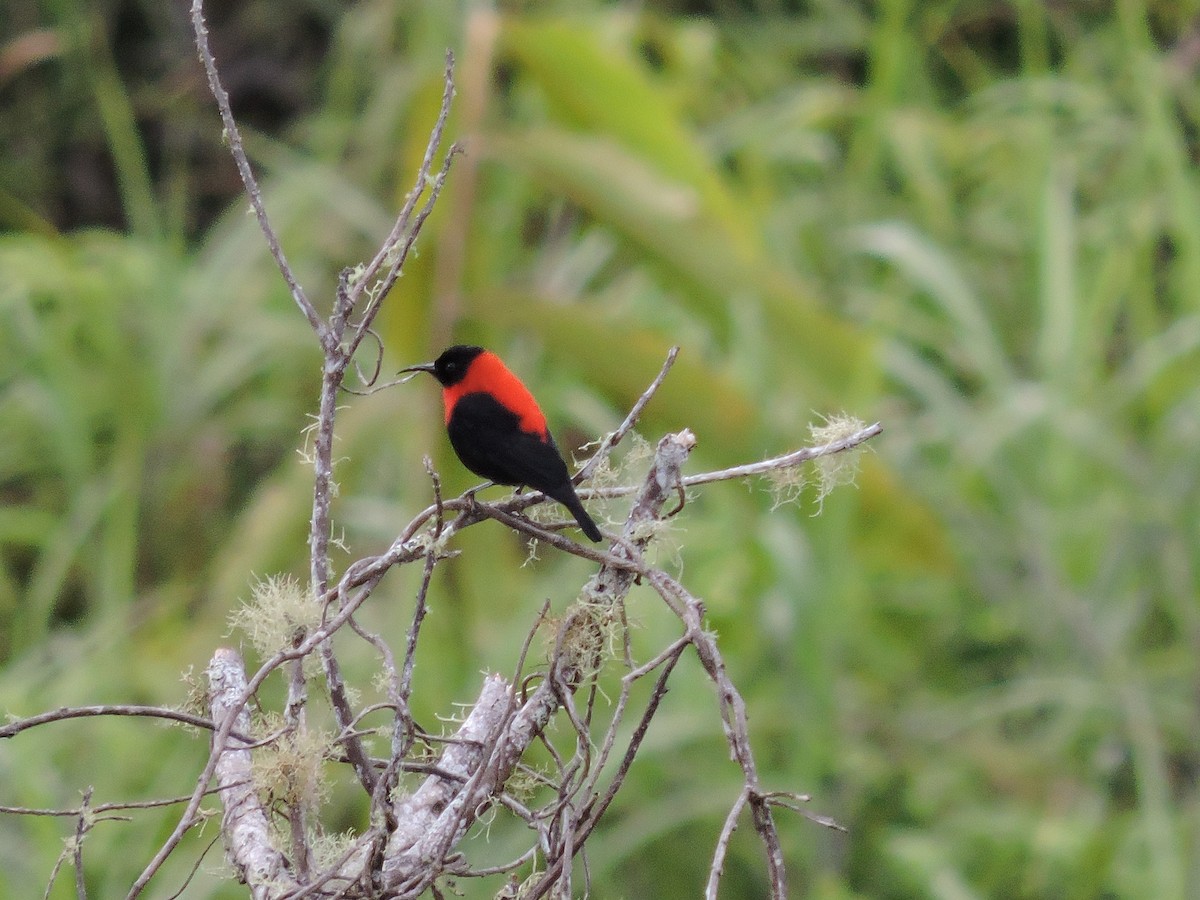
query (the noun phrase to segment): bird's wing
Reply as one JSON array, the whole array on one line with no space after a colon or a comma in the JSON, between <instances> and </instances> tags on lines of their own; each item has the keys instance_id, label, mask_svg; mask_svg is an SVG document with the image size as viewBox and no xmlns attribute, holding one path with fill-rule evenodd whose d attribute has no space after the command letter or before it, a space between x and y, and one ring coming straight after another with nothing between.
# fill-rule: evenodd
<instances>
[{"instance_id":1,"label":"bird's wing","mask_svg":"<svg viewBox=\"0 0 1200 900\"><path fill-rule=\"evenodd\" d=\"M448 429L451 442L459 458L467 468L484 478L506 485L526 485L540 491L556 491L569 481L568 469L548 431L544 436L521 430L519 416L484 391L462 396L456 404Z\"/></svg>"}]
</instances>

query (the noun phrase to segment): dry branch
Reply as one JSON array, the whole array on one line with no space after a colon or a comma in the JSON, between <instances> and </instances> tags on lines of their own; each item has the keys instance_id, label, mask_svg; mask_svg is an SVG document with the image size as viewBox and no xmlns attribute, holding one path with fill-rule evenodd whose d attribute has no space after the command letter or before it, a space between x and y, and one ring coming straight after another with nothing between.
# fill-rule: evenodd
<instances>
[{"instance_id":1,"label":"dry branch","mask_svg":"<svg viewBox=\"0 0 1200 900\"><path fill-rule=\"evenodd\" d=\"M401 826L388 842L383 869L385 884L400 891L400 896L416 896L439 875L448 852L476 818L482 805L513 771L522 756L584 677L584 672L595 667L597 662L573 647L567 652L556 652L549 675L518 710L506 703L502 736L491 741L486 763L478 766L472 778L464 784L430 778L414 798L402 798L396 805L397 820L410 819L421 824L410 829ZM672 496L681 476L680 470L696 441L689 431L665 437L659 445L654 464L623 528L627 540L613 550L612 562L633 564L632 556L639 555L653 532L643 526L660 518L665 500ZM630 567L604 564L582 592L582 605L613 606L622 603L636 575ZM499 705L491 696L504 683L494 676L488 680L471 716L482 706L492 711ZM439 815L433 816L425 807L426 801L437 804Z\"/></svg>"},{"instance_id":2,"label":"dry branch","mask_svg":"<svg viewBox=\"0 0 1200 900\"><path fill-rule=\"evenodd\" d=\"M328 318L322 318L295 278L273 229L209 47L200 0L192 0L197 47L229 138L230 148L268 245L296 303L311 324L322 355L322 379L311 454L315 474L309 534L309 602L320 605L319 625L299 631L248 678L240 655L226 647L216 650L208 668L211 720L155 707L116 706L63 709L1 727L0 738L66 718L100 715L150 716L212 730L210 754L175 827L132 885L127 900L139 897L190 828L202 821L201 802L215 790L223 806L222 831L229 860L256 900L347 897L414 898L427 891L439 897L438 878L505 873L528 865L536 870L521 897L572 896L577 873L587 880L586 844L626 780L682 655L693 651L716 690L718 716L743 783L717 838L705 894L715 900L732 835L747 807L765 853L772 898L786 897L786 877L772 807L797 808L798 795L769 791L761 785L748 731L745 702L729 678L715 637L704 628L704 604L675 578L645 559L662 522L682 509L686 487L767 474L857 447L882 431L877 423L830 442L743 466L686 476L682 470L696 442L688 429L662 438L641 484L579 491L582 497L634 497L620 534L605 548L582 545L521 515L547 498L535 492L482 504L471 495L445 500L430 466L435 502L412 519L383 554L359 559L337 576L329 560L334 438L339 392L362 340L379 337L370 328L441 192L458 146L437 159L454 94L453 57L447 55L442 104L412 189L378 252L363 267L343 272ZM456 732L440 739L420 733L409 712L414 659L431 578L456 533L490 518L540 543L594 562L597 568L558 627L556 644L545 669L524 677L525 657L549 606L543 606L528 634L512 679L490 674ZM254 782L252 759L266 743L307 733L307 688L302 662L313 653L319 656L338 730L326 757L349 763L370 801L370 823L332 861L316 864L306 803L290 799L265 807ZM361 628L353 616L393 567L421 563L424 569L401 664L384 639ZM484 813L497 806L509 810L532 830L532 847L506 865L473 871L455 849ZM649 585L679 619L680 634L646 662L634 661L623 603L637 581ZM346 625L377 650L388 702L355 711L330 639ZM248 703L267 678L285 667L288 681L284 731L255 742ZM632 429L672 368L678 349L672 347L660 371L616 430L605 436L574 480L586 482ZM605 716L597 711L597 680L614 634L623 637L621 692ZM378 709L393 715L388 757L372 759L361 722ZM82 840L97 810L88 792L78 810L19 812L75 815L78 819L74 858L82 896ZM516 773L531 777L549 798L539 806L506 792ZM539 741L552 762L548 773L530 771L521 759ZM426 776L416 790L397 794L399 774L406 771ZM635 710L632 689L644 679L652 685L649 698ZM414 744L445 744L435 762L417 754ZM291 845L279 847L273 814L287 826ZM551 738L554 717L560 716L566 737Z\"/></svg>"},{"instance_id":3,"label":"dry branch","mask_svg":"<svg viewBox=\"0 0 1200 900\"><path fill-rule=\"evenodd\" d=\"M252 778L252 751L242 748L241 742L230 734L223 747L213 744L216 757L215 778L222 791L222 831L226 838L227 854L240 880L248 886L254 900L268 900L283 890L290 890L298 886L291 873L288 861L272 844L268 815L257 795ZM239 732L250 731L250 715L243 698L247 686L244 668L240 655L230 648L218 648L207 669L213 720L221 730L230 719Z\"/></svg>"}]
</instances>

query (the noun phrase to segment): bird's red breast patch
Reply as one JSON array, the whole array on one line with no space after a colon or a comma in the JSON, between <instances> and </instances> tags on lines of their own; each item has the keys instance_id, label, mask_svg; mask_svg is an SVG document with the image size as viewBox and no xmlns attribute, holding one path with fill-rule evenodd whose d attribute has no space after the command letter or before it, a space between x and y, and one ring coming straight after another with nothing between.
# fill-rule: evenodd
<instances>
[{"instance_id":1,"label":"bird's red breast patch","mask_svg":"<svg viewBox=\"0 0 1200 900\"><path fill-rule=\"evenodd\" d=\"M546 419L531 393L511 370L492 352L484 351L471 362L464 378L452 386L443 389L445 421L448 425L458 399L468 394L479 392L490 394L500 403L519 417L521 430L537 435L543 440L549 440Z\"/></svg>"}]
</instances>

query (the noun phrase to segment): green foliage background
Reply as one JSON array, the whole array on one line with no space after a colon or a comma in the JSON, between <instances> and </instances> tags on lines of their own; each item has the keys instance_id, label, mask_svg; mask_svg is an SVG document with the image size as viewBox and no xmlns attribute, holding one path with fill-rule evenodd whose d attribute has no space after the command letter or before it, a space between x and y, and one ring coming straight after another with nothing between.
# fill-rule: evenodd
<instances>
[{"instance_id":1,"label":"green foliage background","mask_svg":"<svg viewBox=\"0 0 1200 900\"><path fill-rule=\"evenodd\" d=\"M813 414L843 411L886 424L853 489L775 509L768 490L716 485L692 500L675 537L686 583L703 597L751 711L753 736L770 786L808 791L850 834L780 817L795 896L813 898L1185 898L1200 895L1197 782L1200 525L1200 231L1196 4L1183 2L866 2L474 5L314 2L299 10L262 2L211 10L214 39L284 244L313 297L329 297L340 268L369 256L408 189L436 109L445 47L458 53L458 96L450 132L469 146L381 323L388 368L427 358L453 337L495 346L534 387L566 447L612 429L676 342L682 359L642 425L648 437L687 425L699 435L696 469L747 461L803 445ZM256 576L304 569L310 478L296 454L316 393L319 357L247 214L178 8L53 0L2 13L0 236L0 710L20 717L64 704L185 702L184 671L201 670ZM697 897L721 821L738 788L706 680L684 666L590 860L595 897ZM543 598L563 609L589 571L580 561L546 558L522 568L526 548L486 523L461 538L462 557L439 571L417 670L418 717L429 724L475 694L481 669L507 670ZM186 794L207 750L204 737L132 720L84 720L43 727L0 745L0 805L72 807L90 784L97 803ZM453 491L471 484L447 452L432 387L419 383L348 403L341 417L336 527L355 556L381 549L430 495L420 460L429 451ZM84 847L94 896L120 896L179 815L168 808L98 825ZM0 832L0 896L38 896L74 823L68 819L5 817ZM367 622L398 643L410 615L414 576L397 572L374 597ZM763 896L760 847L739 832L723 897ZM239 897L215 849L184 896ZM645 649L674 632L648 593L630 601ZM466 847L473 859L504 859L522 836L498 822ZM169 897L216 830L188 840L154 885ZM362 827L348 781L336 774L328 829ZM347 641L347 674L368 680L373 658ZM468 896L490 896L499 885L460 884Z\"/></svg>"}]
</instances>

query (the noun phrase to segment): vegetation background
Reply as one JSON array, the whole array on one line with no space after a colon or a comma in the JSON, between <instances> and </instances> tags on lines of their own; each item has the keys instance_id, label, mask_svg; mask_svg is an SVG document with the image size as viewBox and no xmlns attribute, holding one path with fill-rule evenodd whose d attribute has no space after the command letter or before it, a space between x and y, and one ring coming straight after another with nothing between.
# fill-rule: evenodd
<instances>
[{"instance_id":1,"label":"vegetation background","mask_svg":"<svg viewBox=\"0 0 1200 900\"><path fill-rule=\"evenodd\" d=\"M214 46L286 248L313 297L331 296L339 269L369 256L407 190L436 108L445 48L457 51L459 94L450 131L469 146L381 323L388 369L428 358L453 337L492 345L533 385L566 447L612 429L676 342L682 359L642 425L648 438L687 425L700 437L695 468L744 462L805 444L811 420L841 411L886 424L853 488L772 508L786 487L713 486L692 499L672 540L688 586L703 596L750 714L767 783L808 792L849 834L780 816L795 896L807 898L1183 898L1200 896L1200 607L1200 207L1195 163L1200 122L1200 9L1185 0L961 0L468 3L310 0L302 4L220 1L208 7ZM181 704L229 622L256 575L304 571L311 473L296 458L317 391L319 356L248 215L193 48L184 3L48 0L0 8L0 647L0 711L16 715L100 701ZM605 830L591 844L592 897L697 897L722 818L739 788L706 679L683 667ZM431 723L474 695L481 669L507 670L540 601L569 602L589 567L550 555L522 568L526 548L486 522L461 538L462 557L439 571L417 670L417 719ZM208 749L204 736L129 720L83 720L38 728L0 746L0 804L68 808L93 784L96 803L185 794ZM379 550L429 497L420 456L433 451L450 490L470 486L444 444L433 386L421 383L348 402L341 421L337 529L354 555ZM168 808L97 825L84 848L93 895L120 897L178 815ZM74 821L6 816L0 829L0 896L39 896ZM411 612L413 577L396 574L376 593L367 621L397 641ZM762 897L761 850L750 832L735 839L724 897ZM190 838L155 882L156 897L176 891L216 830ZM184 896L240 898L213 849ZM473 856L503 858L522 836L499 824L469 842ZM347 782L334 777L329 829L361 826ZM648 595L630 601L648 645L672 629ZM346 648L349 675L369 679L370 656ZM497 885L460 884L468 897L491 896ZM51 896L75 896L68 876Z\"/></svg>"}]
</instances>

